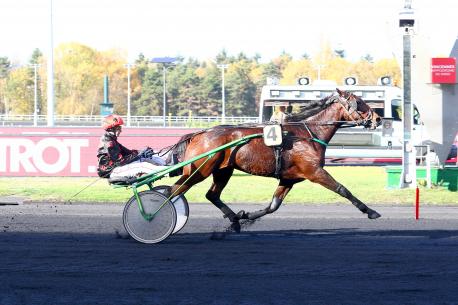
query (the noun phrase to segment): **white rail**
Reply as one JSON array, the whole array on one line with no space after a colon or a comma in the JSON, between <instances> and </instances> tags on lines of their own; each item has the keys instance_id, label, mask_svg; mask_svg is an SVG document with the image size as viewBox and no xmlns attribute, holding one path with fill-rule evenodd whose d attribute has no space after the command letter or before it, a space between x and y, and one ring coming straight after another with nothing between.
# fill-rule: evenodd
<instances>
[{"instance_id":1,"label":"white rail","mask_svg":"<svg viewBox=\"0 0 458 305\"><path fill-rule=\"evenodd\" d=\"M221 117L179 116L168 116L166 119L166 125L172 127L180 126L193 127L207 126L221 124L222 120ZM98 115L57 115L53 117L56 125L75 125L98 126L101 124L103 117ZM9 126L33 125L33 115L24 115L2 114L0 117L0 125ZM163 126L163 116L131 116L131 126ZM235 124L257 122L258 117L229 117L225 116L225 124ZM42 126L46 125L47 115L38 115L38 125Z\"/></svg>"}]
</instances>

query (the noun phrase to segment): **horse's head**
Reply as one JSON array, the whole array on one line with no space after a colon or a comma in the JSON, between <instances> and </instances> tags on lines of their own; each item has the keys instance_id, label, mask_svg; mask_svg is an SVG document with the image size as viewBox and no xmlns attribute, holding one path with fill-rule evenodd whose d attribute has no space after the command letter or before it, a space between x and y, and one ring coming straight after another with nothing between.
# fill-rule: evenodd
<instances>
[{"instance_id":1,"label":"horse's head","mask_svg":"<svg viewBox=\"0 0 458 305\"><path fill-rule=\"evenodd\" d=\"M359 97L349 92L336 89L338 94L338 100L340 104L344 110L343 115L346 120L355 122L357 125L361 125L367 128L374 129L381 124L382 118L376 113Z\"/></svg>"}]
</instances>

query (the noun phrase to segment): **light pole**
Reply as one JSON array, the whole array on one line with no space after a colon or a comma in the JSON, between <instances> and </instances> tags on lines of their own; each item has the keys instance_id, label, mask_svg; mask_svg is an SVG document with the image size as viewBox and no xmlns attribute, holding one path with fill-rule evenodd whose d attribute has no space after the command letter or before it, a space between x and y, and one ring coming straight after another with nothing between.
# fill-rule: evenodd
<instances>
[{"instance_id":1,"label":"light pole","mask_svg":"<svg viewBox=\"0 0 458 305\"><path fill-rule=\"evenodd\" d=\"M151 60L151 62L156 63L162 64L163 70L163 127L166 127L166 71L167 67L168 67L174 64L177 60L177 58L165 57L156 57Z\"/></svg>"},{"instance_id":2,"label":"light pole","mask_svg":"<svg viewBox=\"0 0 458 305\"><path fill-rule=\"evenodd\" d=\"M51 127L54 126L54 80L53 76L54 72L53 59L53 2L54 1L50 0L50 15L49 32L50 30L49 43L48 57L47 68L47 126Z\"/></svg>"},{"instance_id":3,"label":"light pole","mask_svg":"<svg viewBox=\"0 0 458 305\"><path fill-rule=\"evenodd\" d=\"M402 166L402 171L400 184L400 188L416 188L416 150L413 144L411 135L412 131L413 119L412 120L413 107L411 99L411 59L412 55L411 46L411 38L415 21L413 8L412 9L410 0L405 0L404 9L400 12L399 19L399 25L403 32L403 143Z\"/></svg>"},{"instance_id":4,"label":"light pole","mask_svg":"<svg viewBox=\"0 0 458 305\"><path fill-rule=\"evenodd\" d=\"M325 65L320 63L316 65L315 66L315 67L317 71L317 79L318 81L321 80L321 70L327 66Z\"/></svg>"},{"instance_id":5,"label":"light pole","mask_svg":"<svg viewBox=\"0 0 458 305\"><path fill-rule=\"evenodd\" d=\"M124 65L127 67L127 87L128 85L127 92L127 126L130 127L131 125L131 81L130 77L131 73L131 67L136 65L134 64L128 63Z\"/></svg>"},{"instance_id":6,"label":"light pole","mask_svg":"<svg viewBox=\"0 0 458 305\"><path fill-rule=\"evenodd\" d=\"M222 120L222 124L226 123L225 122L225 69L227 69L229 65L227 64L218 64L217 67L221 69L222 77L222 115L221 113Z\"/></svg>"},{"instance_id":7,"label":"light pole","mask_svg":"<svg viewBox=\"0 0 458 305\"><path fill-rule=\"evenodd\" d=\"M33 125L36 127L38 124L38 89L37 85L38 77L37 69L42 65L38 64L31 64L33 65L29 65L34 68L34 106Z\"/></svg>"}]
</instances>

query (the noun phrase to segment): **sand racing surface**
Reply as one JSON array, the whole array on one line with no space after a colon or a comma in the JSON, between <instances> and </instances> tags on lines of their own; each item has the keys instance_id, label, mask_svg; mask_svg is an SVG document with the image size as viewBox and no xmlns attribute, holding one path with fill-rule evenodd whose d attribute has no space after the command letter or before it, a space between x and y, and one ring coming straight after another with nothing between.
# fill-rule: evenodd
<instances>
[{"instance_id":1,"label":"sand racing surface","mask_svg":"<svg viewBox=\"0 0 458 305\"><path fill-rule=\"evenodd\" d=\"M224 233L228 222L217 209L209 204L190 204L190 219L182 231L155 245L140 244L127 236L122 224L122 205L75 204L71 205L41 203L0 206L0 304L250 304L458 304L458 207L422 207L420 220L414 220L412 207L373 206L383 216L378 220L369 220L351 205L284 205L275 213L242 230L242 234ZM234 209L254 210L263 207L258 205L233 205Z\"/></svg>"}]
</instances>

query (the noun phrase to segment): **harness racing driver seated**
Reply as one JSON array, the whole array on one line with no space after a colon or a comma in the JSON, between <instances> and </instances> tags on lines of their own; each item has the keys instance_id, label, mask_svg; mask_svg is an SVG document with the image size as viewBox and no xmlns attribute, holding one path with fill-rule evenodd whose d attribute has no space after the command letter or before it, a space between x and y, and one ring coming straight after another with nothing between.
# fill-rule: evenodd
<instances>
[{"instance_id":1,"label":"harness racing driver seated","mask_svg":"<svg viewBox=\"0 0 458 305\"><path fill-rule=\"evenodd\" d=\"M166 168L166 162L160 157L149 147L140 152L137 150L130 150L119 143L117 139L122 131L123 120L119 115L113 114L104 118L103 125L105 132L100 141L97 154L98 162L98 176L105 178L110 178L137 177Z\"/></svg>"}]
</instances>

